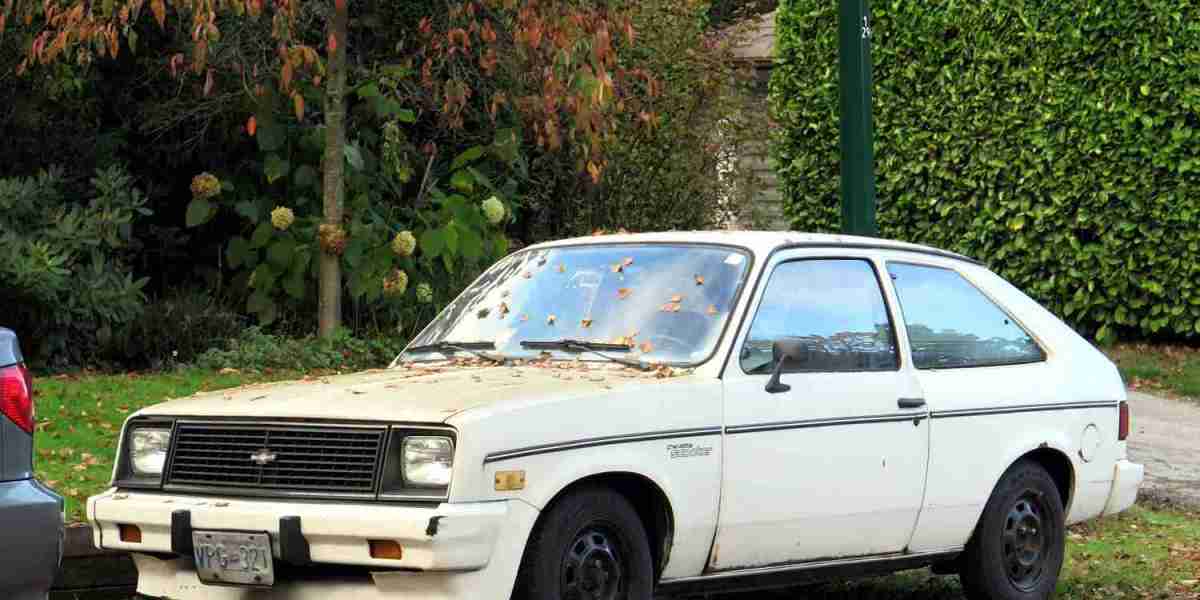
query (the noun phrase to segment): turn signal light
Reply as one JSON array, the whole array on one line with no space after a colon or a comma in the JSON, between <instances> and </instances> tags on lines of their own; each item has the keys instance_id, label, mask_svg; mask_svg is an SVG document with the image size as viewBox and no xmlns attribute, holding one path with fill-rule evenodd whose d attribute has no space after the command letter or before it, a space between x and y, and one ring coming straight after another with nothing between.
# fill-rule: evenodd
<instances>
[{"instance_id":1,"label":"turn signal light","mask_svg":"<svg viewBox=\"0 0 1200 600\"><path fill-rule=\"evenodd\" d=\"M1118 440L1123 441L1127 439L1130 431L1130 413L1128 403L1125 401L1121 401L1119 405L1119 417Z\"/></svg>"},{"instance_id":2,"label":"turn signal light","mask_svg":"<svg viewBox=\"0 0 1200 600\"><path fill-rule=\"evenodd\" d=\"M403 555L403 549L397 542L390 540L368 540L370 555L373 558L378 559L401 560Z\"/></svg>"},{"instance_id":3,"label":"turn signal light","mask_svg":"<svg viewBox=\"0 0 1200 600\"><path fill-rule=\"evenodd\" d=\"M133 543L142 543L142 534L138 526L129 524L118 524L119 537L122 542Z\"/></svg>"}]
</instances>

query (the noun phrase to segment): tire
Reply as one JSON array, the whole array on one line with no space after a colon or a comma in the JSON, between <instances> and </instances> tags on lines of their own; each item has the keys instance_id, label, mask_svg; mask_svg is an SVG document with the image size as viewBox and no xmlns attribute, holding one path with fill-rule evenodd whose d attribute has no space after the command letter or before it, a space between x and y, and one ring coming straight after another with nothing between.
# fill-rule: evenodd
<instances>
[{"instance_id":1,"label":"tire","mask_svg":"<svg viewBox=\"0 0 1200 600\"><path fill-rule=\"evenodd\" d=\"M569 493L553 504L536 526L524 553L513 598L519 600L650 600L654 583L652 557L646 531L634 508L621 494L602 486L589 486Z\"/></svg>"},{"instance_id":2,"label":"tire","mask_svg":"<svg viewBox=\"0 0 1200 600\"><path fill-rule=\"evenodd\" d=\"M1021 460L1010 467L1002 477L988 502L978 525L962 556L960 579L967 597L973 600L1046 600L1054 591L1063 561L1065 541L1065 519L1063 503L1055 483L1044 468L1032 460Z\"/></svg>"}]
</instances>

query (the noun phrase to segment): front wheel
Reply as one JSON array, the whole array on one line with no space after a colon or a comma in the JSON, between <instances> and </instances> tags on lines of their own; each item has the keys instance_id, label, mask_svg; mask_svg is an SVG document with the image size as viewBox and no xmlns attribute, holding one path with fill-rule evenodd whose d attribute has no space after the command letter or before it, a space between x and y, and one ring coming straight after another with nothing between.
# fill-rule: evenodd
<instances>
[{"instance_id":1,"label":"front wheel","mask_svg":"<svg viewBox=\"0 0 1200 600\"><path fill-rule=\"evenodd\" d=\"M650 600L653 587L652 558L646 532L635 510L626 498L610 489L598 486L579 489L558 500L544 516L533 533L524 555L514 599L543 600Z\"/></svg>"},{"instance_id":2,"label":"front wheel","mask_svg":"<svg viewBox=\"0 0 1200 600\"><path fill-rule=\"evenodd\" d=\"M1045 600L1054 592L1064 556L1065 536L1065 520L1063 504L1054 481L1043 467L1033 461L1023 460L1011 466L1001 479L985 508L979 524L962 557L961 579L967 596L973 600Z\"/></svg>"}]
</instances>

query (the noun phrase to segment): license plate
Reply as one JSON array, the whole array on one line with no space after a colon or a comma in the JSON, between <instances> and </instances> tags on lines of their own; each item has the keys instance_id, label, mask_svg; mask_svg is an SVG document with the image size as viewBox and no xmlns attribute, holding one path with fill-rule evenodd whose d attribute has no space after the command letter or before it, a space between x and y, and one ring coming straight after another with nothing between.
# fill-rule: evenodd
<instances>
[{"instance_id":1,"label":"license plate","mask_svg":"<svg viewBox=\"0 0 1200 600\"><path fill-rule=\"evenodd\" d=\"M270 539L268 533L244 533L195 530L193 534L194 556L197 574L201 582L211 584L269 586L274 583L273 560Z\"/></svg>"}]
</instances>

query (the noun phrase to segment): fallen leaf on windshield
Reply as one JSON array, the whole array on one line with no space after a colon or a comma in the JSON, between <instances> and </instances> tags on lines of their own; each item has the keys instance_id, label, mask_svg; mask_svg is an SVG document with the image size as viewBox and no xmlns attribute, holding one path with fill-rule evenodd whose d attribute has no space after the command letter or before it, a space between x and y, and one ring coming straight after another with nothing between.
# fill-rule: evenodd
<instances>
[{"instance_id":1,"label":"fallen leaf on windshield","mask_svg":"<svg viewBox=\"0 0 1200 600\"><path fill-rule=\"evenodd\" d=\"M697 285L704 285L705 279L703 276L697 274L697 275L694 276L696 284Z\"/></svg>"},{"instance_id":2,"label":"fallen leaf on windshield","mask_svg":"<svg viewBox=\"0 0 1200 600\"><path fill-rule=\"evenodd\" d=\"M612 265L611 270L614 273L619 273L623 271L623 265L619 263Z\"/></svg>"},{"instance_id":3,"label":"fallen leaf on windshield","mask_svg":"<svg viewBox=\"0 0 1200 600\"><path fill-rule=\"evenodd\" d=\"M634 259L631 257L627 257L622 261L622 265L625 267L630 266L634 263Z\"/></svg>"},{"instance_id":4,"label":"fallen leaf on windshield","mask_svg":"<svg viewBox=\"0 0 1200 600\"><path fill-rule=\"evenodd\" d=\"M602 228L597 228L599 229L594 230L592 234L592 236L601 236L606 235L606 231Z\"/></svg>"},{"instance_id":5,"label":"fallen leaf on windshield","mask_svg":"<svg viewBox=\"0 0 1200 600\"><path fill-rule=\"evenodd\" d=\"M520 322L525 322L529 319L528 315L525 314L521 314L519 318Z\"/></svg>"},{"instance_id":6,"label":"fallen leaf on windshield","mask_svg":"<svg viewBox=\"0 0 1200 600\"><path fill-rule=\"evenodd\" d=\"M628 288L621 288L617 291L619 299L624 299L629 297L632 293L632 289Z\"/></svg>"},{"instance_id":7,"label":"fallen leaf on windshield","mask_svg":"<svg viewBox=\"0 0 1200 600\"><path fill-rule=\"evenodd\" d=\"M652 352L654 348L653 344L649 341L645 341L639 347L642 353L647 353L647 354Z\"/></svg>"},{"instance_id":8,"label":"fallen leaf on windshield","mask_svg":"<svg viewBox=\"0 0 1200 600\"><path fill-rule=\"evenodd\" d=\"M526 271L522 273L522 277L526 279L531 279L532 277L532 273L528 271Z\"/></svg>"},{"instance_id":9,"label":"fallen leaf on windshield","mask_svg":"<svg viewBox=\"0 0 1200 600\"><path fill-rule=\"evenodd\" d=\"M706 314L711 315L709 316L718 314L718 310L715 305L709 305L708 309L706 310Z\"/></svg>"},{"instance_id":10,"label":"fallen leaf on windshield","mask_svg":"<svg viewBox=\"0 0 1200 600\"><path fill-rule=\"evenodd\" d=\"M680 303L682 300L683 296L678 294L673 296L672 297L670 301L670 302L675 303Z\"/></svg>"},{"instance_id":11,"label":"fallen leaf on windshield","mask_svg":"<svg viewBox=\"0 0 1200 600\"><path fill-rule=\"evenodd\" d=\"M593 320L589 318L581 319L581 323L582 327L586 328L590 328L592 324Z\"/></svg>"},{"instance_id":12,"label":"fallen leaf on windshield","mask_svg":"<svg viewBox=\"0 0 1200 600\"><path fill-rule=\"evenodd\" d=\"M506 302L501 302L499 308L499 318L504 318L510 311L510 310Z\"/></svg>"},{"instance_id":13,"label":"fallen leaf on windshield","mask_svg":"<svg viewBox=\"0 0 1200 600\"><path fill-rule=\"evenodd\" d=\"M560 273L565 273L566 269L564 264L559 264L556 270Z\"/></svg>"},{"instance_id":14,"label":"fallen leaf on windshield","mask_svg":"<svg viewBox=\"0 0 1200 600\"><path fill-rule=\"evenodd\" d=\"M552 314L547 317L547 324L554 324L556 320L556 316Z\"/></svg>"}]
</instances>

